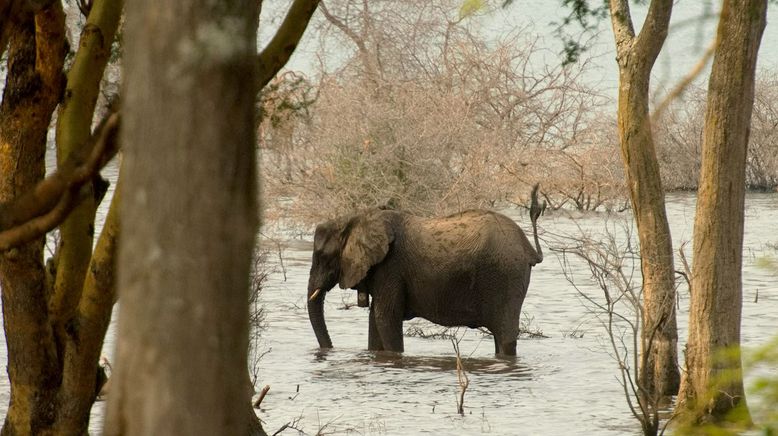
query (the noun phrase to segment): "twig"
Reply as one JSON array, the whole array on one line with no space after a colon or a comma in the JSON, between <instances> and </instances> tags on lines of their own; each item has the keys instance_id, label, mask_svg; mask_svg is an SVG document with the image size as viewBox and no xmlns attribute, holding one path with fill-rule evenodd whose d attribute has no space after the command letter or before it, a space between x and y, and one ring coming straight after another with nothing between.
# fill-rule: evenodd
<instances>
[{"instance_id":1,"label":"twig","mask_svg":"<svg viewBox=\"0 0 778 436\"><path fill-rule=\"evenodd\" d=\"M283 248L280 240L269 236L261 232L259 234L269 241L272 241L276 248L276 252L284 279L285 283L287 280L287 273L283 257Z\"/></svg>"},{"instance_id":2,"label":"twig","mask_svg":"<svg viewBox=\"0 0 778 436\"><path fill-rule=\"evenodd\" d=\"M260 393L258 398L255 402L253 406L255 409L259 409L261 404L261 403L270 389L270 385L265 385L261 392Z\"/></svg>"},{"instance_id":3,"label":"twig","mask_svg":"<svg viewBox=\"0 0 778 436\"><path fill-rule=\"evenodd\" d=\"M289 428L296 430L301 434L305 434L299 425L302 420L302 413L301 415L286 423L275 432L271 436L276 436L284 431Z\"/></svg>"},{"instance_id":4,"label":"twig","mask_svg":"<svg viewBox=\"0 0 778 436\"><path fill-rule=\"evenodd\" d=\"M717 38L714 39L698 61L689 72L664 98L651 114L650 118L654 122L656 122L666 108L671 104L673 100L680 96L686 89L702 71L712 57L717 45Z\"/></svg>"},{"instance_id":5,"label":"twig","mask_svg":"<svg viewBox=\"0 0 778 436\"><path fill-rule=\"evenodd\" d=\"M290 427L292 423L291 422L287 422L275 432L271 435L274 436L276 436L281 433L285 430Z\"/></svg>"},{"instance_id":6,"label":"twig","mask_svg":"<svg viewBox=\"0 0 778 436\"><path fill-rule=\"evenodd\" d=\"M459 343L455 338L450 338L455 351L456 357L457 379L460 389L460 393L457 402L457 410L460 415L464 416L464 397L469 384L469 379L464 369L460 354Z\"/></svg>"},{"instance_id":7,"label":"twig","mask_svg":"<svg viewBox=\"0 0 778 436\"><path fill-rule=\"evenodd\" d=\"M687 283L689 291L691 292L692 286L691 280L692 276L691 270L689 264L685 255L684 249L688 242L684 242L679 248L678 250L680 258L681 258L685 273L684 277Z\"/></svg>"}]
</instances>

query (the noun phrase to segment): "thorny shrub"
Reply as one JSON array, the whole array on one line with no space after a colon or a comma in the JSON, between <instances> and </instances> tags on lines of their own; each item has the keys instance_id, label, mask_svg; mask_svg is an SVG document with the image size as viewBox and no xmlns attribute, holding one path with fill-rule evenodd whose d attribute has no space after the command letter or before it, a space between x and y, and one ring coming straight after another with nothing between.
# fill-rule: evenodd
<instances>
[{"instance_id":1,"label":"thorny shrub","mask_svg":"<svg viewBox=\"0 0 778 436\"><path fill-rule=\"evenodd\" d=\"M390 67L369 81L362 76L364 57L356 55L335 75L323 74L316 83L309 83L317 97L298 118L290 117L288 123L266 123L261 141L263 160L263 186L271 219L278 217L306 224L366 207L386 205L421 215L440 215L478 207L493 208L508 204L525 204L532 185L540 181L547 200L554 207L570 206L581 209L622 208L623 184L617 153L613 153L615 126L599 113L604 100L596 91L581 85L580 76L587 67L586 63L564 67L538 67L537 58L544 54L535 37L518 32L488 44L474 29L460 28L458 34L447 29L445 49L438 53L426 53L429 66L400 71ZM300 88L288 98L304 101L311 88ZM397 63L371 62L371 69Z\"/></svg>"},{"instance_id":2,"label":"thorny shrub","mask_svg":"<svg viewBox=\"0 0 778 436\"><path fill-rule=\"evenodd\" d=\"M657 141L657 149L663 185L666 190L693 190L697 188L700 171L703 134L706 103L706 90L701 88L693 88L684 97L673 104L653 126ZM748 189L759 191L775 191L778 186L778 78L769 72L763 71L757 77L746 166L746 185Z\"/></svg>"},{"instance_id":3,"label":"thorny shrub","mask_svg":"<svg viewBox=\"0 0 778 436\"><path fill-rule=\"evenodd\" d=\"M272 272L272 266L267 262L268 251L264 249L256 249L254 256L253 263L249 279L249 365L249 369L252 385L257 386L259 374L259 362L266 352L262 340L262 333L266 327L265 321L266 317L265 308L260 299L263 288L269 276Z\"/></svg>"}]
</instances>

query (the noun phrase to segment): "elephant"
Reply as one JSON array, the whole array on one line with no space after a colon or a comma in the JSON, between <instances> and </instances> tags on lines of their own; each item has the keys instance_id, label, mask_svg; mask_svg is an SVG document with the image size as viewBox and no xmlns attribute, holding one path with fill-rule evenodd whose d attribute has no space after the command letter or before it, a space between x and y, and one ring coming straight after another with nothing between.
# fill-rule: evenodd
<instances>
[{"instance_id":1,"label":"elephant","mask_svg":"<svg viewBox=\"0 0 778 436\"><path fill-rule=\"evenodd\" d=\"M399 211L382 208L369 209L322 223L316 227L307 295L308 315L320 348L332 348L332 342L325 323L323 307L326 293L339 284L342 289L357 289L359 306L369 306L368 349L372 351L404 352L402 322L419 316L442 326L486 327L493 335L496 355L515 356L521 308L527 292L532 267L544 260L537 234L537 219L545 208L537 204L537 186L533 189L530 214L535 244L534 248L518 225L511 219L497 212L482 210L470 210L440 218L423 218Z\"/></svg>"}]
</instances>

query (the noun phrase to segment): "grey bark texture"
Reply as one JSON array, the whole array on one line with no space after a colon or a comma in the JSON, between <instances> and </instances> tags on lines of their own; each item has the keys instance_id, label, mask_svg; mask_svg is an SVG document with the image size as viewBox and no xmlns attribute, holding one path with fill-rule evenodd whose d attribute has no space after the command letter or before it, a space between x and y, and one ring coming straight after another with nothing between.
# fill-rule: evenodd
<instances>
[{"instance_id":1,"label":"grey bark texture","mask_svg":"<svg viewBox=\"0 0 778 436\"><path fill-rule=\"evenodd\" d=\"M259 2L255 0L140 0L127 3L125 35L125 80L122 137L124 156L119 265L120 316L116 371L108 406L105 435L236 435L249 433L246 412L250 391L246 385L248 330L248 282L258 216L255 143L256 37Z\"/></svg>"}]
</instances>

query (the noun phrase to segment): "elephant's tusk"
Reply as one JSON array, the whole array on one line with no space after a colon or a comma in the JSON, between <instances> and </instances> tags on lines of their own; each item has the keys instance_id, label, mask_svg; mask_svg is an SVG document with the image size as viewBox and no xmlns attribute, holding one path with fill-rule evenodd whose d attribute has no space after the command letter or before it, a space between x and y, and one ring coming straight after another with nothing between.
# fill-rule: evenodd
<instances>
[{"instance_id":1,"label":"elephant's tusk","mask_svg":"<svg viewBox=\"0 0 778 436\"><path fill-rule=\"evenodd\" d=\"M321 290L320 287L313 292L309 298L309 301L313 301L319 294Z\"/></svg>"}]
</instances>

